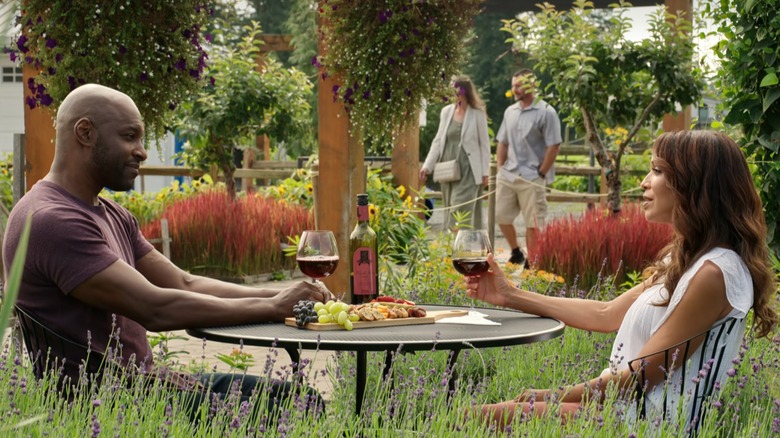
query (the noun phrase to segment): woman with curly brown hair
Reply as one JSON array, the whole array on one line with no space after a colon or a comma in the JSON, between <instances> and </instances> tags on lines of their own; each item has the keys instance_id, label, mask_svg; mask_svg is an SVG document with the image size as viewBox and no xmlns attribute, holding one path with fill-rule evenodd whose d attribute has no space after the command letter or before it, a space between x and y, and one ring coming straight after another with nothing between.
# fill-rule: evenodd
<instances>
[{"instance_id":1,"label":"woman with curly brown hair","mask_svg":"<svg viewBox=\"0 0 780 438\"><path fill-rule=\"evenodd\" d=\"M546 296L516 288L507 281L491 255L489 259L492 271L485 275L466 278L469 296L490 303L560 320L570 327L599 332L617 332L608 367L599 377L578 385L552 390L527 390L514 400L482 406L478 413L486 420L504 426L519 412L543 414L554 399L563 418L578 410L587 399L604 396L604 389L610 384L627 389L634 378L628 366L656 370L665 363L661 354L649 357L641 364L633 360L674 346L729 318L740 318L742 322L727 340L725 362L735 357L744 332L747 313L753 308L753 329L757 337L769 336L779 320L775 310L777 287L770 267L763 210L744 156L735 142L725 134L707 131L682 131L662 134L654 142L651 170L640 185L644 191L642 205L647 221L670 224L674 231L673 239L647 270L645 281L609 302ZM649 408L657 408L665 396L660 374L656 372L647 391ZM722 366L716 378L722 381L729 366Z\"/></svg>"}]
</instances>

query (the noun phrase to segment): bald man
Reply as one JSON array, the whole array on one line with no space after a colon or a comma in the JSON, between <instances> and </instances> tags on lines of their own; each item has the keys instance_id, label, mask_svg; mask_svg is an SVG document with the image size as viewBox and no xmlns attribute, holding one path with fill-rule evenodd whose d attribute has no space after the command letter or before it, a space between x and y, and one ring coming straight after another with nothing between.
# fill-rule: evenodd
<instances>
[{"instance_id":1,"label":"bald man","mask_svg":"<svg viewBox=\"0 0 780 438\"><path fill-rule=\"evenodd\" d=\"M282 320L291 315L293 305L303 299L322 301L333 298L329 291L306 282L300 282L282 291L243 286L189 274L173 264L145 240L134 217L122 206L97 196L104 187L117 191L126 191L132 188L141 163L148 157L143 145L144 125L137 107L129 96L104 86L88 84L76 89L65 98L57 112L55 156L50 172L17 203L8 219L3 248L5 272L9 269L27 218L31 217L31 233L17 305L59 335L100 352L116 349L122 365L127 370L139 369L166 376L172 374L155 366L145 331L162 331ZM199 391L202 384L188 376L176 375L173 381L181 389ZM65 375L75 380L78 376L78 366L85 357L66 357ZM205 376L214 379L212 391L226 393L233 375ZM249 389L265 382L254 378L243 383ZM278 391L289 391L289 386L274 386Z\"/></svg>"}]
</instances>

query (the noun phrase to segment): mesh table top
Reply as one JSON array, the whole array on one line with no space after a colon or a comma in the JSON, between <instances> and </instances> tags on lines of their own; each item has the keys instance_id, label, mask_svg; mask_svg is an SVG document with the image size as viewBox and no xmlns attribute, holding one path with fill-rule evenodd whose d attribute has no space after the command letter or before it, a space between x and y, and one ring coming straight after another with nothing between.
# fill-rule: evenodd
<instances>
[{"instance_id":1,"label":"mesh table top","mask_svg":"<svg viewBox=\"0 0 780 438\"><path fill-rule=\"evenodd\" d=\"M409 351L430 350L435 348L446 349L479 348L517 345L537 342L557 337L563 333L565 325L557 320L510 310L475 308L500 325L429 324L356 329L352 330L314 331L287 326L282 323L266 323L214 328L187 329L187 334L213 341L247 345L315 350L371 351L383 351L392 350ZM429 305L420 305L428 310L470 309L466 307Z\"/></svg>"}]
</instances>

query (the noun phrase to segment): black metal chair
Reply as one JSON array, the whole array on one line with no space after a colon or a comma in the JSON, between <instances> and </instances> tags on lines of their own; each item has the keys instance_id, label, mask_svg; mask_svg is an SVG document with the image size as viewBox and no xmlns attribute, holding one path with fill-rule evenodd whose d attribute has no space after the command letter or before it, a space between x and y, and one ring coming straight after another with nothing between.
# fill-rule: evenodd
<instances>
[{"instance_id":1,"label":"black metal chair","mask_svg":"<svg viewBox=\"0 0 780 438\"><path fill-rule=\"evenodd\" d=\"M62 377L68 376L74 379L82 374L81 366L82 364L87 375L99 374L104 361L104 353L97 351L91 350L86 346L62 336L44 325L23 309L16 305L15 310L22 335L36 378L42 379L50 370L57 370L61 384Z\"/></svg>"},{"instance_id":2,"label":"black metal chair","mask_svg":"<svg viewBox=\"0 0 780 438\"><path fill-rule=\"evenodd\" d=\"M655 384L663 387L662 418L666 420L667 414L673 410L675 405L672 398L676 396L678 401L685 396L685 406L688 410L686 423L689 436L696 436L706 413L717 380L733 357L726 357L727 347L732 347L734 355L738 351L740 339L734 339L734 331L741 326L743 319L728 318L705 331L669 348L629 361L629 368L636 377L636 400L637 412L640 418L647 418L647 396L654 388L649 387L646 365L649 358L663 353L664 360L663 367L659 370L665 375L665 381ZM672 378L679 369L679 381ZM636 370L634 364L638 361L641 365ZM696 372L695 376L691 377L691 371Z\"/></svg>"}]
</instances>

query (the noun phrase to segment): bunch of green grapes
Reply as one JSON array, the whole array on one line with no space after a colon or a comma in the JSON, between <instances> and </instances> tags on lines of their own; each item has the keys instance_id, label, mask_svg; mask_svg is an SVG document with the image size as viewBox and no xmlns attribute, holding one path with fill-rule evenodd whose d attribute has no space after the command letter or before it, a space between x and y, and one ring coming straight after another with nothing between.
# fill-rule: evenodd
<instances>
[{"instance_id":1,"label":"bunch of green grapes","mask_svg":"<svg viewBox=\"0 0 780 438\"><path fill-rule=\"evenodd\" d=\"M343 326L347 330L353 330L353 322L359 321L359 317L356 313L349 314L350 305L343 302L331 300L325 303L318 302L314 304L313 309L318 314L318 323L336 323Z\"/></svg>"}]
</instances>

